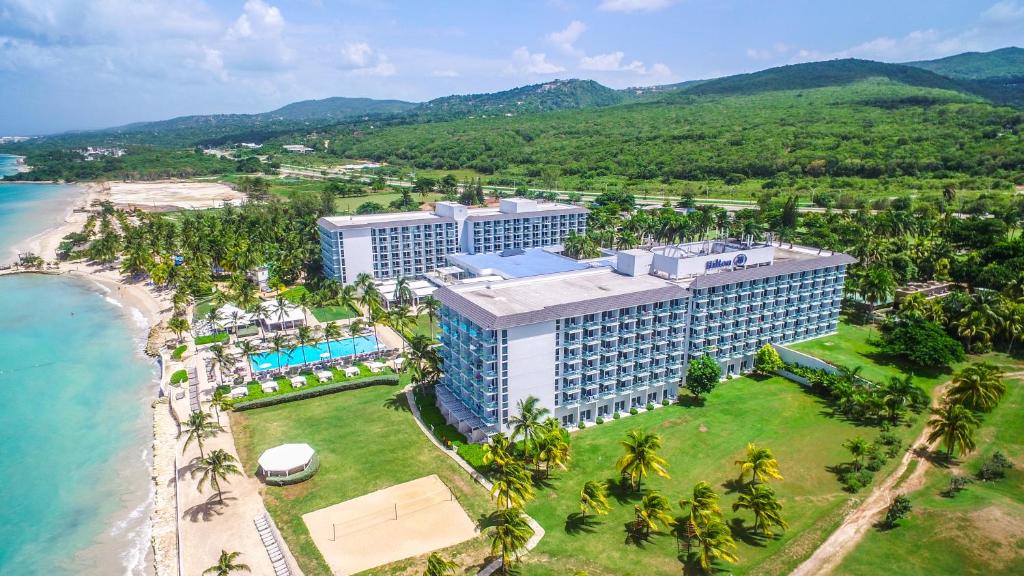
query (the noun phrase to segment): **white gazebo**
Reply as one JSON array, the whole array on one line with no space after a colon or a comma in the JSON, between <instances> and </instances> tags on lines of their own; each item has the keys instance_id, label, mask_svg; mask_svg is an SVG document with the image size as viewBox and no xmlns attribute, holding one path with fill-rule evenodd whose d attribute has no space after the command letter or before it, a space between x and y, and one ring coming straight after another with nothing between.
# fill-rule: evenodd
<instances>
[{"instance_id":1,"label":"white gazebo","mask_svg":"<svg viewBox=\"0 0 1024 576\"><path fill-rule=\"evenodd\" d=\"M259 472L265 479L283 478L299 474L316 467L315 451L307 444L303 443L294 444L284 444L266 450L258 459Z\"/></svg>"}]
</instances>

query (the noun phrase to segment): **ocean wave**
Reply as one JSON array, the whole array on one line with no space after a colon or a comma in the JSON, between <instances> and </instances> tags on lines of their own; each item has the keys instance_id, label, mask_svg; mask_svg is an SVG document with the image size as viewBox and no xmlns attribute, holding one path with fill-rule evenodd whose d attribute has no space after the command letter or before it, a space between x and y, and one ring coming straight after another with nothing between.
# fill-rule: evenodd
<instances>
[{"instance_id":1,"label":"ocean wave","mask_svg":"<svg viewBox=\"0 0 1024 576\"><path fill-rule=\"evenodd\" d=\"M120 308L124 308L123 304L115 299L108 296L104 296L104 300Z\"/></svg>"},{"instance_id":2,"label":"ocean wave","mask_svg":"<svg viewBox=\"0 0 1024 576\"><path fill-rule=\"evenodd\" d=\"M145 576L147 565L146 561L151 539L151 526L148 520L149 512L155 499L155 489L151 484L146 500L133 509L125 518L115 523L110 531L110 535L115 537L125 534L129 546L120 554L125 576Z\"/></svg>"}]
</instances>

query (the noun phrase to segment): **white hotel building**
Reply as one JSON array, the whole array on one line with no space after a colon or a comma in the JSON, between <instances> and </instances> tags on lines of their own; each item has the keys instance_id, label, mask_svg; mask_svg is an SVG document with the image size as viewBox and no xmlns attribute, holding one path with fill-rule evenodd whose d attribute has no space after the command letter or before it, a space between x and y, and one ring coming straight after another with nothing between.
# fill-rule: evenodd
<instances>
[{"instance_id":1,"label":"white hotel building","mask_svg":"<svg viewBox=\"0 0 1024 576\"><path fill-rule=\"evenodd\" d=\"M837 327L846 269L855 259L842 253L829 254L803 247L783 248L767 244L711 241L618 253L614 259L599 259L583 270L575 261L552 274L548 253L539 275L457 284L438 289L435 295L443 304L440 316L443 375L437 387L438 404L447 419L475 442L496 432L508 432L507 420L520 400L533 395L567 426L675 398L684 383L689 358L707 353L718 359L727 375L752 370L755 352L765 343L789 343L832 333Z\"/></svg>"},{"instance_id":2,"label":"white hotel building","mask_svg":"<svg viewBox=\"0 0 1024 576\"><path fill-rule=\"evenodd\" d=\"M498 208L470 208L454 202L438 202L433 212L415 212L325 217L318 221L324 275L349 284L361 273L371 274L376 281L417 276L446 266L448 255L462 253L469 254L561 245L570 233L584 234L586 230L587 209L569 204L551 203L518 198L502 199Z\"/></svg>"}]
</instances>

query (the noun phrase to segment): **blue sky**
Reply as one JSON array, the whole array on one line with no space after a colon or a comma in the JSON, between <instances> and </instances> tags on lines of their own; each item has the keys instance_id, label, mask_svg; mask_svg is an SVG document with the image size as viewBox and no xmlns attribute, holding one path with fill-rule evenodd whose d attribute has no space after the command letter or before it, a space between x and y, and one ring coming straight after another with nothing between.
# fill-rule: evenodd
<instances>
[{"instance_id":1,"label":"blue sky","mask_svg":"<svg viewBox=\"0 0 1024 576\"><path fill-rule=\"evenodd\" d=\"M613 87L652 85L752 71L782 64L842 57L860 57L895 62L940 57L965 51L1024 45L1024 0L951 1L935 0L546 0L515 2L479 1L291 0L0 0L0 135L29 134L109 126L188 114L267 111L296 100L334 96L362 96L420 101L449 94L493 91L556 78L590 78Z\"/></svg>"}]
</instances>

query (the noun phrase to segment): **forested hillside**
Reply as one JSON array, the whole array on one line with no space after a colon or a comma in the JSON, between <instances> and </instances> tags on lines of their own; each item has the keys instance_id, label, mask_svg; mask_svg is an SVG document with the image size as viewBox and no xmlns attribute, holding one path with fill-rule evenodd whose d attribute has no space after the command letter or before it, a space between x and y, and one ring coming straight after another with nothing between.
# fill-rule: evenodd
<instances>
[{"instance_id":1,"label":"forested hillside","mask_svg":"<svg viewBox=\"0 0 1024 576\"><path fill-rule=\"evenodd\" d=\"M969 52L934 60L913 62L906 63L906 65L924 69L952 78L976 80L988 80L1018 78L1024 78L1024 49L1016 47L1009 47L983 53L975 52Z\"/></svg>"},{"instance_id":2,"label":"forested hillside","mask_svg":"<svg viewBox=\"0 0 1024 576\"><path fill-rule=\"evenodd\" d=\"M364 157L423 168L453 169L470 168L483 172L514 171L537 175L547 167L582 180L612 174L640 180L726 178L731 176L768 178L780 174L876 177L957 173L1010 176L1024 164L1024 147L1021 142L1024 114L1013 109L993 107L979 99L952 91L914 87L879 78L836 87L770 92L737 96L668 96L665 102L645 102L605 108L505 118L501 117L393 127L379 130L335 134L329 151L341 157Z\"/></svg>"}]
</instances>

